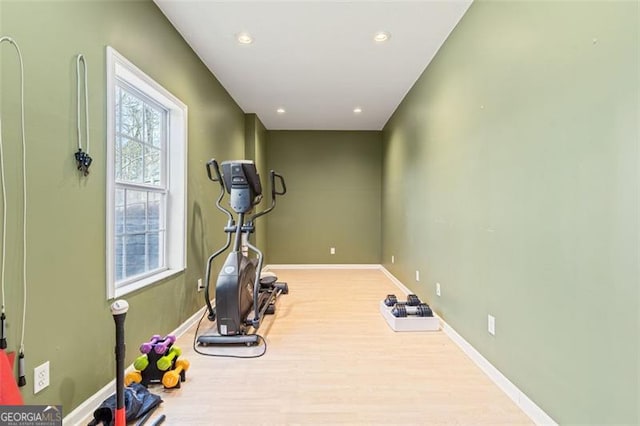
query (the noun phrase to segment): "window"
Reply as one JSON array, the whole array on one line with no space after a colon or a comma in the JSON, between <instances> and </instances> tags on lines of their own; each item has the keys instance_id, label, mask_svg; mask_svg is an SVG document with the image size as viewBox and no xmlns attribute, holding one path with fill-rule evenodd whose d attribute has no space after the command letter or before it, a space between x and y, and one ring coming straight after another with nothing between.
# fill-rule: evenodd
<instances>
[{"instance_id":1,"label":"window","mask_svg":"<svg viewBox=\"0 0 640 426\"><path fill-rule=\"evenodd\" d=\"M186 248L186 138L187 108L183 103L111 48L107 46L107 129L107 296L111 299L141 288L184 270Z\"/></svg>"}]
</instances>

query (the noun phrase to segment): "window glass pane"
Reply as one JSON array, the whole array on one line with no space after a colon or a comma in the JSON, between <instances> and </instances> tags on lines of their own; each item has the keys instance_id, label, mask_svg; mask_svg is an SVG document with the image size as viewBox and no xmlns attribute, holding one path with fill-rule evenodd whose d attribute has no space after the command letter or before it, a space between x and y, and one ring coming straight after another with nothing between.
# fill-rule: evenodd
<instances>
[{"instance_id":1,"label":"window glass pane","mask_svg":"<svg viewBox=\"0 0 640 426\"><path fill-rule=\"evenodd\" d=\"M116 189L115 194L115 234L120 235L124 233L124 227L125 205L124 201L125 197L125 191L122 189Z\"/></svg>"},{"instance_id":2,"label":"window glass pane","mask_svg":"<svg viewBox=\"0 0 640 426\"><path fill-rule=\"evenodd\" d=\"M150 192L148 195L147 210L147 226L149 231L157 231L164 227L161 223L161 209L163 209L163 202L162 204L163 194Z\"/></svg>"},{"instance_id":3,"label":"window glass pane","mask_svg":"<svg viewBox=\"0 0 640 426\"><path fill-rule=\"evenodd\" d=\"M144 162L145 166L144 175L144 181L146 184L155 185L157 186L161 184L161 154L160 150L152 147L145 146L144 151Z\"/></svg>"},{"instance_id":4,"label":"window glass pane","mask_svg":"<svg viewBox=\"0 0 640 426\"><path fill-rule=\"evenodd\" d=\"M116 136L115 145L115 176L117 180L122 180L122 142L123 138L120 136Z\"/></svg>"},{"instance_id":5,"label":"window glass pane","mask_svg":"<svg viewBox=\"0 0 640 426\"><path fill-rule=\"evenodd\" d=\"M118 235L115 239L115 271L116 281L121 281L124 277L124 272L123 268L124 264L124 250L123 241L124 237Z\"/></svg>"},{"instance_id":6,"label":"window glass pane","mask_svg":"<svg viewBox=\"0 0 640 426\"><path fill-rule=\"evenodd\" d=\"M146 201L147 194L145 191L127 190L126 193L126 207L125 222L126 226L125 231L127 234L144 232L146 229L146 207L147 199Z\"/></svg>"},{"instance_id":7,"label":"window glass pane","mask_svg":"<svg viewBox=\"0 0 640 426\"><path fill-rule=\"evenodd\" d=\"M120 180L125 182L138 183L143 183L143 155L144 149L141 143L129 139L123 138L122 142L121 161L121 169Z\"/></svg>"},{"instance_id":8,"label":"window glass pane","mask_svg":"<svg viewBox=\"0 0 640 426\"><path fill-rule=\"evenodd\" d=\"M145 121L145 136L144 141L154 146L159 147L160 145L161 130L162 120L162 111L155 108L149 105L145 105L144 115Z\"/></svg>"},{"instance_id":9,"label":"window glass pane","mask_svg":"<svg viewBox=\"0 0 640 426\"><path fill-rule=\"evenodd\" d=\"M131 189L116 188L116 233L121 232L126 235L116 237L116 250L115 254L116 260L116 280L120 281L164 266L164 205L165 195L161 193Z\"/></svg>"},{"instance_id":10,"label":"window glass pane","mask_svg":"<svg viewBox=\"0 0 640 426\"><path fill-rule=\"evenodd\" d=\"M125 235L125 247L126 251L125 268L125 273L126 277L142 274L146 271L146 265L145 260L146 256L145 249L145 234Z\"/></svg>"},{"instance_id":11,"label":"window glass pane","mask_svg":"<svg viewBox=\"0 0 640 426\"><path fill-rule=\"evenodd\" d=\"M116 129L123 134L130 136L139 140L143 140L143 103L142 101L125 90L120 88L121 96L119 97L120 101L120 108L115 112L121 116L115 120L120 124Z\"/></svg>"},{"instance_id":12,"label":"window glass pane","mask_svg":"<svg viewBox=\"0 0 640 426\"><path fill-rule=\"evenodd\" d=\"M160 120L159 124L153 129L151 142L153 146L160 147L161 145L162 139L162 135L165 133L164 124L162 120Z\"/></svg>"},{"instance_id":13,"label":"window glass pane","mask_svg":"<svg viewBox=\"0 0 640 426\"><path fill-rule=\"evenodd\" d=\"M116 87L115 104L115 125L116 133L118 133L122 132L121 127L120 129L121 123L121 117L120 108L122 104L122 98L123 92L121 88L120 87Z\"/></svg>"},{"instance_id":14,"label":"window glass pane","mask_svg":"<svg viewBox=\"0 0 640 426\"><path fill-rule=\"evenodd\" d=\"M164 232L157 232L155 233L150 233L147 235L148 251L148 265L150 270L156 269L160 267L164 262L161 249L164 245L163 240Z\"/></svg>"}]
</instances>

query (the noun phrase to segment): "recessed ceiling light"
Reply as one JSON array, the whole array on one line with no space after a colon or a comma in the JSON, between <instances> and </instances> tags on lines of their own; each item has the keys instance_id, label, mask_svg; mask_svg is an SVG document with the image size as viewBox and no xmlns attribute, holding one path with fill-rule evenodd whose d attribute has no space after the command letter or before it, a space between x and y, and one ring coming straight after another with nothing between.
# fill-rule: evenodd
<instances>
[{"instance_id":1,"label":"recessed ceiling light","mask_svg":"<svg viewBox=\"0 0 640 426\"><path fill-rule=\"evenodd\" d=\"M283 108L279 108L276 110L278 114L283 114L287 111Z\"/></svg>"},{"instance_id":2,"label":"recessed ceiling light","mask_svg":"<svg viewBox=\"0 0 640 426\"><path fill-rule=\"evenodd\" d=\"M238 43L243 44L251 44L253 41L253 39L250 34L243 32L236 35Z\"/></svg>"},{"instance_id":3,"label":"recessed ceiling light","mask_svg":"<svg viewBox=\"0 0 640 426\"><path fill-rule=\"evenodd\" d=\"M358 114L362 112L362 109L359 107L355 107L357 108L354 108L353 112L356 114Z\"/></svg>"},{"instance_id":4,"label":"recessed ceiling light","mask_svg":"<svg viewBox=\"0 0 640 426\"><path fill-rule=\"evenodd\" d=\"M381 32L377 32L374 36L374 41L379 42L383 42L388 40L391 36L391 34L387 32L383 31L379 31Z\"/></svg>"}]
</instances>

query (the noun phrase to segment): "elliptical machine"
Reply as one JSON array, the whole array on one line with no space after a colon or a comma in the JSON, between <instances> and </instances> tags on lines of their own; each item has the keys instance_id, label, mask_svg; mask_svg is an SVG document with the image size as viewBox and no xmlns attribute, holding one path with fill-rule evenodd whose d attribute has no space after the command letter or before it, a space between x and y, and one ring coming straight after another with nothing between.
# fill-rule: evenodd
<instances>
[{"instance_id":1,"label":"elliptical machine","mask_svg":"<svg viewBox=\"0 0 640 426\"><path fill-rule=\"evenodd\" d=\"M265 210L246 217L262 199L262 188L259 175L254 162L247 160L239 160L222 162L222 174L218 162L212 158L206 165L209 180L220 183L220 193L216 202L217 208L228 216L228 222L224 229L227 235L226 244L208 258L205 277L205 298L209 321L216 321L217 332L207 333L198 336L197 341L203 345L222 345L237 344L256 345L259 341L257 331L265 314L275 313L275 302L280 295L289 293L287 284L278 282L274 273L262 273L263 253L251 243L249 237L255 230L254 220L274 210L276 203L276 197L286 193L286 185L283 177L274 171L270 170L271 196L271 205ZM233 247L219 273L216 284L215 299L215 309L211 304L209 291L212 265L213 260L228 249L233 237ZM236 221L231 211L220 205L226 191L230 197L229 203L231 208L237 215ZM249 257L249 249L255 253L256 257ZM276 180L280 186L276 190Z\"/></svg>"}]
</instances>

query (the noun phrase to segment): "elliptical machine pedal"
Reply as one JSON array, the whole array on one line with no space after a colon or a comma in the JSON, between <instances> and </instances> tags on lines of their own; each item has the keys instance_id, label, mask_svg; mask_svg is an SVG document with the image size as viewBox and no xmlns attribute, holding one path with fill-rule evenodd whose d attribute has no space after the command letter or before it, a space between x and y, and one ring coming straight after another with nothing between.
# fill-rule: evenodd
<instances>
[{"instance_id":1,"label":"elliptical machine pedal","mask_svg":"<svg viewBox=\"0 0 640 426\"><path fill-rule=\"evenodd\" d=\"M261 288L266 288L270 289L274 287L274 285L277 281L277 277L275 273L271 272L267 272L263 271L261 274L260 280L260 284Z\"/></svg>"},{"instance_id":2,"label":"elliptical machine pedal","mask_svg":"<svg viewBox=\"0 0 640 426\"><path fill-rule=\"evenodd\" d=\"M280 292L280 294L285 295L289 293L288 285L287 283L277 282L275 284L276 290L277 288Z\"/></svg>"}]
</instances>

